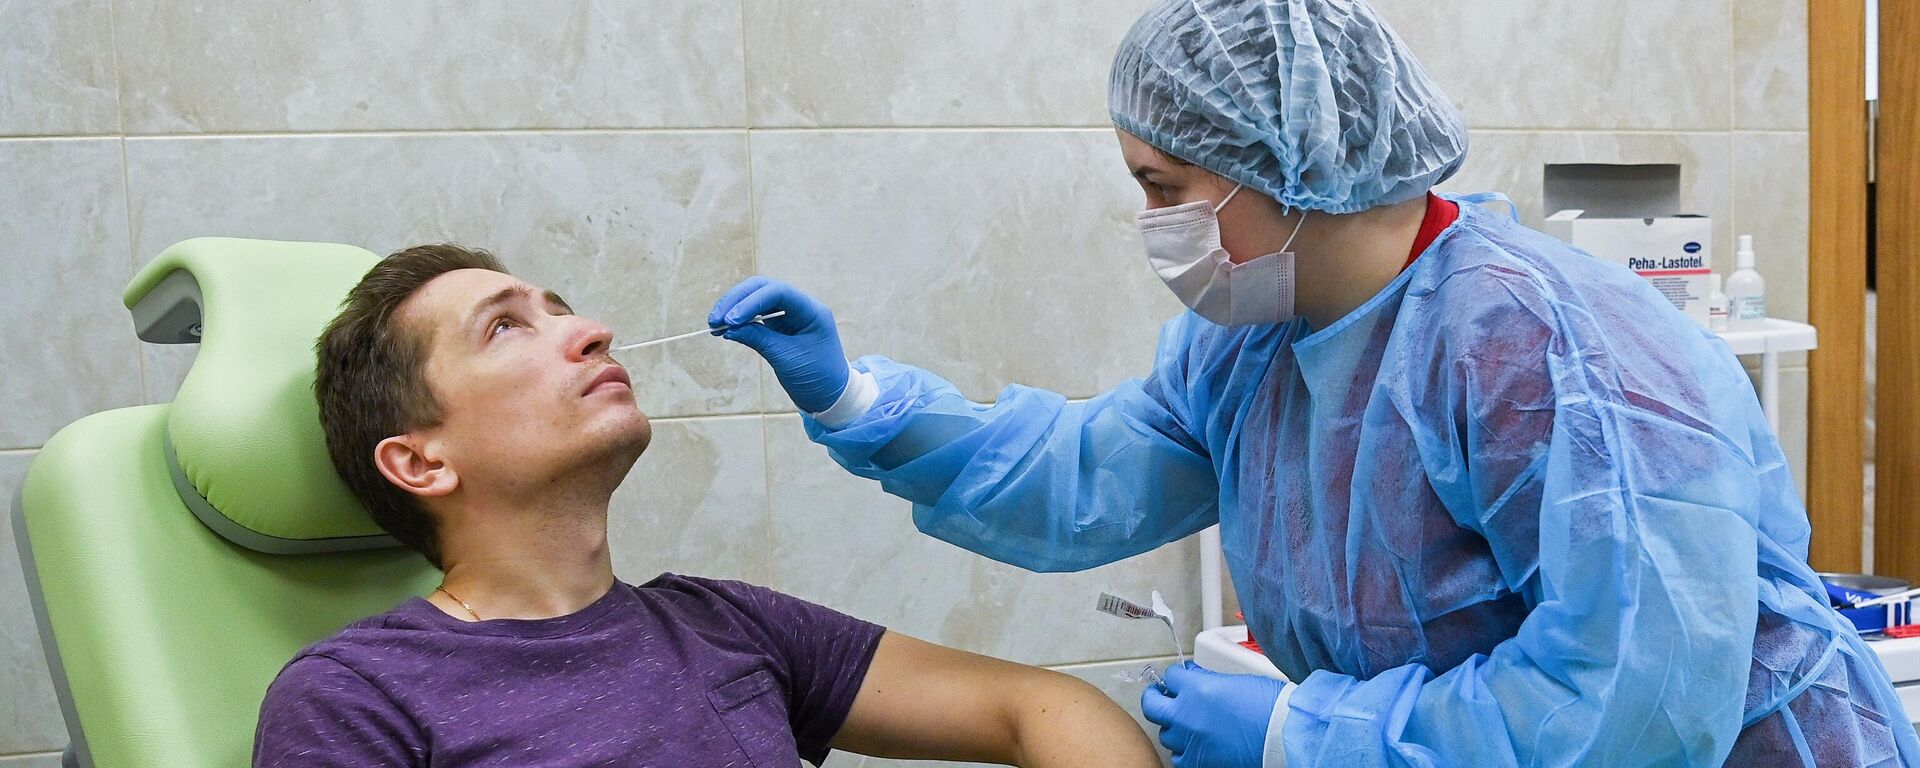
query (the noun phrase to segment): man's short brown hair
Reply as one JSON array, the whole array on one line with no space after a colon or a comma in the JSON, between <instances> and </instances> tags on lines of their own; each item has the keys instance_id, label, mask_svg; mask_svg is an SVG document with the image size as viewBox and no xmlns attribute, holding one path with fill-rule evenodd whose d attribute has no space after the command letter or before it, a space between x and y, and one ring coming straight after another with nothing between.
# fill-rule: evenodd
<instances>
[{"instance_id":1,"label":"man's short brown hair","mask_svg":"<svg viewBox=\"0 0 1920 768\"><path fill-rule=\"evenodd\" d=\"M374 464L375 448L385 438L438 425L443 415L423 372L431 336L408 328L394 316L406 299L437 276L460 269L479 269L508 273L499 260L487 251L446 244L414 246L394 253L376 264L346 296L340 314L331 321L316 343L317 366L314 386L330 460L351 491L365 505L373 520L401 543L419 552L437 567L443 567L434 521L418 498L389 482Z\"/></svg>"}]
</instances>

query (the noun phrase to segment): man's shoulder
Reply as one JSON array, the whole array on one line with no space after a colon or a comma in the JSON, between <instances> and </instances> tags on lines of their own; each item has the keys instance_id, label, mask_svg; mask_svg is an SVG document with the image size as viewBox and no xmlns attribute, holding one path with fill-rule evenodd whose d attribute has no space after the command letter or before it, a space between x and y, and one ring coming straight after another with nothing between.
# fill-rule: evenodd
<instances>
[{"instance_id":1,"label":"man's shoulder","mask_svg":"<svg viewBox=\"0 0 1920 768\"><path fill-rule=\"evenodd\" d=\"M796 622L816 626L837 626L849 631L868 626L865 622L809 600L743 581L664 573L645 584L629 587L645 602L663 601L673 604L676 610L697 623L723 622L756 627L763 632L777 633L788 630Z\"/></svg>"},{"instance_id":2,"label":"man's shoulder","mask_svg":"<svg viewBox=\"0 0 1920 768\"><path fill-rule=\"evenodd\" d=\"M368 678L351 664L328 652L311 648L303 651L283 666L270 687L267 702L272 703L275 698L290 696L303 700L315 692L338 692L377 689Z\"/></svg>"},{"instance_id":3,"label":"man's shoulder","mask_svg":"<svg viewBox=\"0 0 1920 768\"><path fill-rule=\"evenodd\" d=\"M268 688L261 704L257 738L291 729L298 732L300 723L322 719L345 725L350 721L413 722L386 692L374 682L372 675L360 669L345 656L328 652L320 643L297 655L280 670Z\"/></svg>"},{"instance_id":4,"label":"man's shoulder","mask_svg":"<svg viewBox=\"0 0 1920 768\"><path fill-rule=\"evenodd\" d=\"M617 584L616 588L625 587L644 597L662 595L686 595L707 599L736 599L740 596L770 593L769 589L743 581L696 576L666 572L644 583L636 585Z\"/></svg>"},{"instance_id":5,"label":"man's shoulder","mask_svg":"<svg viewBox=\"0 0 1920 768\"><path fill-rule=\"evenodd\" d=\"M360 657L373 653L376 657L383 651L391 651L402 645L408 636L431 628L411 617L410 600L388 611L354 621L326 637L308 645L293 656L282 669L282 677L298 665L303 670L319 670L336 667L367 677L370 670L360 669Z\"/></svg>"},{"instance_id":6,"label":"man's shoulder","mask_svg":"<svg viewBox=\"0 0 1920 768\"><path fill-rule=\"evenodd\" d=\"M282 668L265 693L256 727L253 765L425 765L426 743L417 721L365 672L357 668L350 655L331 652L327 649L338 647L337 636L308 647Z\"/></svg>"},{"instance_id":7,"label":"man's shoulder","mask_svg":"<svg viewBox=\"0 0 1920 768\"><path fill-rule=\"evenodd\" d=\"M669 612L700 622L749 619L757 618L770 597L777 597L778 593L760 586L737 580L692 576L667 572L641 584L633 585L618 582L614 588L630 590L640 603L662 606Z\"/></svg>"},{"instance_id":8,"label":"man's shoulder","mask_svg":"<svg viewBox=\"0 0 1920 768\"><path fill-rule=\"evenodd\" d=\"M739 580L693 576L668 572L640 585L617 584L616 588L624 587L633 591L645 601L669 600L689 608L712 610L716 609L742 612L756 615L775 606L791 603L814 605L804 599L763 586Z\"/></svg>"}]
</instances>

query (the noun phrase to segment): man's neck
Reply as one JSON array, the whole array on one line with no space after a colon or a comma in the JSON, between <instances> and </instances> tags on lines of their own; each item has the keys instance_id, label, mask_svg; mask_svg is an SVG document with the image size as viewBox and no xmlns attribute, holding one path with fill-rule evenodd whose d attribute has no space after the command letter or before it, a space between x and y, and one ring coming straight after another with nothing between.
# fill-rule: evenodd
<instances>
[{"instance_id":1,"label":"man's neck","mask_svg":"<svg viewBox=\"0 0 1920 768\"><path fill-rule=\"evenodd\" d=\"M445 517L440 537L444 569L443 592L437 592L428 599L449 614L464 620L553 618L577 612L605 595L615 581L606 537L609 493L576 500L557 499L539 508L464 509Z\"/></svg>"}]
</instances>

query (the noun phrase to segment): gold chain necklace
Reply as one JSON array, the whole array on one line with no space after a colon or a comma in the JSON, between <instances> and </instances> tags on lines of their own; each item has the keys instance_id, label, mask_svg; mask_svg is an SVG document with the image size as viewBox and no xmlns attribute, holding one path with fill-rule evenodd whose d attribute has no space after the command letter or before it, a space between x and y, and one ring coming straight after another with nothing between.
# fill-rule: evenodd
<instances>
[{"instance_id":1,"label":"gold chain necklace","mask_svg":"<svg viewBox=\"0 0 1920 768\"><path fill-rule=\"evenodd\" d=\"M473 617L475 621L483 621L471 605L459 598L449 591L443 585L435 587L435 591L441 592L464 608Z\"/></svg>"}]
</instances>

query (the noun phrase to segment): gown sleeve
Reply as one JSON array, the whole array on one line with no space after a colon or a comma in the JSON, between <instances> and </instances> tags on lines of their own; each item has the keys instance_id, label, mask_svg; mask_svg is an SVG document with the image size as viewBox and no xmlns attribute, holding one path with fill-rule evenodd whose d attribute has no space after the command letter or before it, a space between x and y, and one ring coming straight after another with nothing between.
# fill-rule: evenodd
<instances>
[{"instance_id":1,"label":"gown sleeve","mask_svg":"<svg viewBox=\"0 0 1920 768\"><path fill-rule=\"evenodd\" d=\"M1218 479L1187 399L1186 331L1191 315L1170 322L1162 332L1154 370L1146 380L1131 380L1088 401L1075 403L1056 393L1017 385L1006 388L992 404L971 403L950 383L927 371L873 355L854 364L875 376L880 392L873 406L855 421L831 431L807 416L807 433L851 473L880 481L887 492L914 502L914 522L922 532L999 561L1040 572L1084 570L1145 552L1218 522Z\"/></svg>"}]
</instances>

